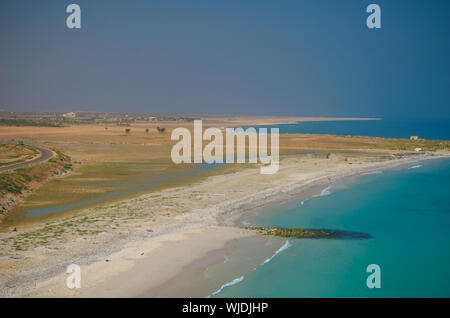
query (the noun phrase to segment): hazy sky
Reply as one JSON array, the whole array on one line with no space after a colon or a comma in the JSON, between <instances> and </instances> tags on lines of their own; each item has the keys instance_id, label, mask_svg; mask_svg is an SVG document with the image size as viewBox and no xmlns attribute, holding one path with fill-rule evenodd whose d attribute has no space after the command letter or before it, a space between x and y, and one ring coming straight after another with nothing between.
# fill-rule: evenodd
<instances>
[{"instance_id":1,"label":"hazy sky","mask_svg":"<svg viewBox=\"0 0 450 318\"><path fill-rule=\"evenodd\" d=\"M126 0L52 0L29 1L19 0L0 0L0 109L17 110L79 110L169 113L195 113L321 116L423 116L450 117L450 0L415 1L311 0L233 0L182 0L178 1ZM80 4L82 12L82 30L71 30L66 27L66 6L71 3ZM371 30L366 27L366 6L374 2L381 6L382 29Z\"/></svg>"}]
</instances>

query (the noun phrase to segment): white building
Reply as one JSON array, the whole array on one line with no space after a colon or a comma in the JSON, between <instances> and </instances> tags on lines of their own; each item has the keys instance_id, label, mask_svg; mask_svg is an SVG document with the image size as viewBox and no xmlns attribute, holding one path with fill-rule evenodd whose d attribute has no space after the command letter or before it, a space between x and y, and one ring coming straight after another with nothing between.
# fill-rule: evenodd
<instances>
[{"instance_id":1,"label":"white building","mask_svg":"<svg viewBox=\"0 0 450 318\"><path fill-rule=\"evenodd\" d=\"M62 117L67 118L74 118L76 117L76 113L74 112L68 112L70 113L66 113L62 115Z\"/></svg>"}]
</instances>

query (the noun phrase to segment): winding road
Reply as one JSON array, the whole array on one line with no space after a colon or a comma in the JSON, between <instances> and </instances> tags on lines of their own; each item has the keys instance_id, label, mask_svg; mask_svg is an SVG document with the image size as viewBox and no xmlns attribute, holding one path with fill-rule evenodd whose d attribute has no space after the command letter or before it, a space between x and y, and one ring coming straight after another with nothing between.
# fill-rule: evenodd
<instances>
[{"instance_id":1,"label":"winding road","mask_svg":"<svg viewBox=\"0 0 450 318\"><path fill-rule=\"evenodd\" d=\"M26 147L32 148L39 151L41 154L40 156L29 161L24 162L10 165L8 166L0 167L0 172L24 167L33 164L39 163L47 160L53 157L54 153L50 150L36 146L26 145Z\"/></svg>"}]
</instances>

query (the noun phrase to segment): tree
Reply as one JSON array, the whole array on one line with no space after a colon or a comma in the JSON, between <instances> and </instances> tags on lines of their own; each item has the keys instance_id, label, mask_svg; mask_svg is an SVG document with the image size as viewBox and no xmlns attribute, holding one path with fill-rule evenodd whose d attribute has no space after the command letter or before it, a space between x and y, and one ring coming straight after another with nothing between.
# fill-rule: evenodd
<instances>
[{"instance_id":1,"label":"tree","mask_svg":"<svg viewBox=\"0 0 450 318\"><path fill-rule=\"evenodd\" d=\"M161 133L165 132L165 128L163 127L159 127L158 125L157 130L157 131Z\"/></svg>"},{"instance_id":2,"label":"tree","mask_svg":"<svg viewBox=\"0 0 450 318\"><path fill-rule=\"evenodd\" d=\"M149 132L149 128L146 128L145 131L147 134Z\"/></svg>"},{"instance_id":3,"label":"tree","mask_svg":"<svg viewBox=\"0 0 450 318\"><path fill-rule=\"evenodd\" d=\"M131 129L130 128L126 128L125 131L127 134L130 133Z\"/></svg>"}]
</instances>

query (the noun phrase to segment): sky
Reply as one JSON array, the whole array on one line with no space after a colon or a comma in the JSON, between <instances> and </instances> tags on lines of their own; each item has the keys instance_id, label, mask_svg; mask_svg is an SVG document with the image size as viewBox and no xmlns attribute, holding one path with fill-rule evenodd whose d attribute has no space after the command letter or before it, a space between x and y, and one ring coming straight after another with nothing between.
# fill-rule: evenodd
<instances>
[{"instance_id":1,"label":"sky","mask_svg":"<svg viewBox=\"0 0 450 318\"><path fill-rule=\"evenodd\" d=\"M413 1L345 0L203 0L97 0L93 1L79 0L1 0L0 5L0 109L23 111L89 111L208 114L299 116L406 117L450 117L450 0ZM81 6L81 29L68 29L66 25L66 8L71 2ZM368 29L366 8L371 2L381 6L381 29Z\"/></svg>"}]
</instances>

